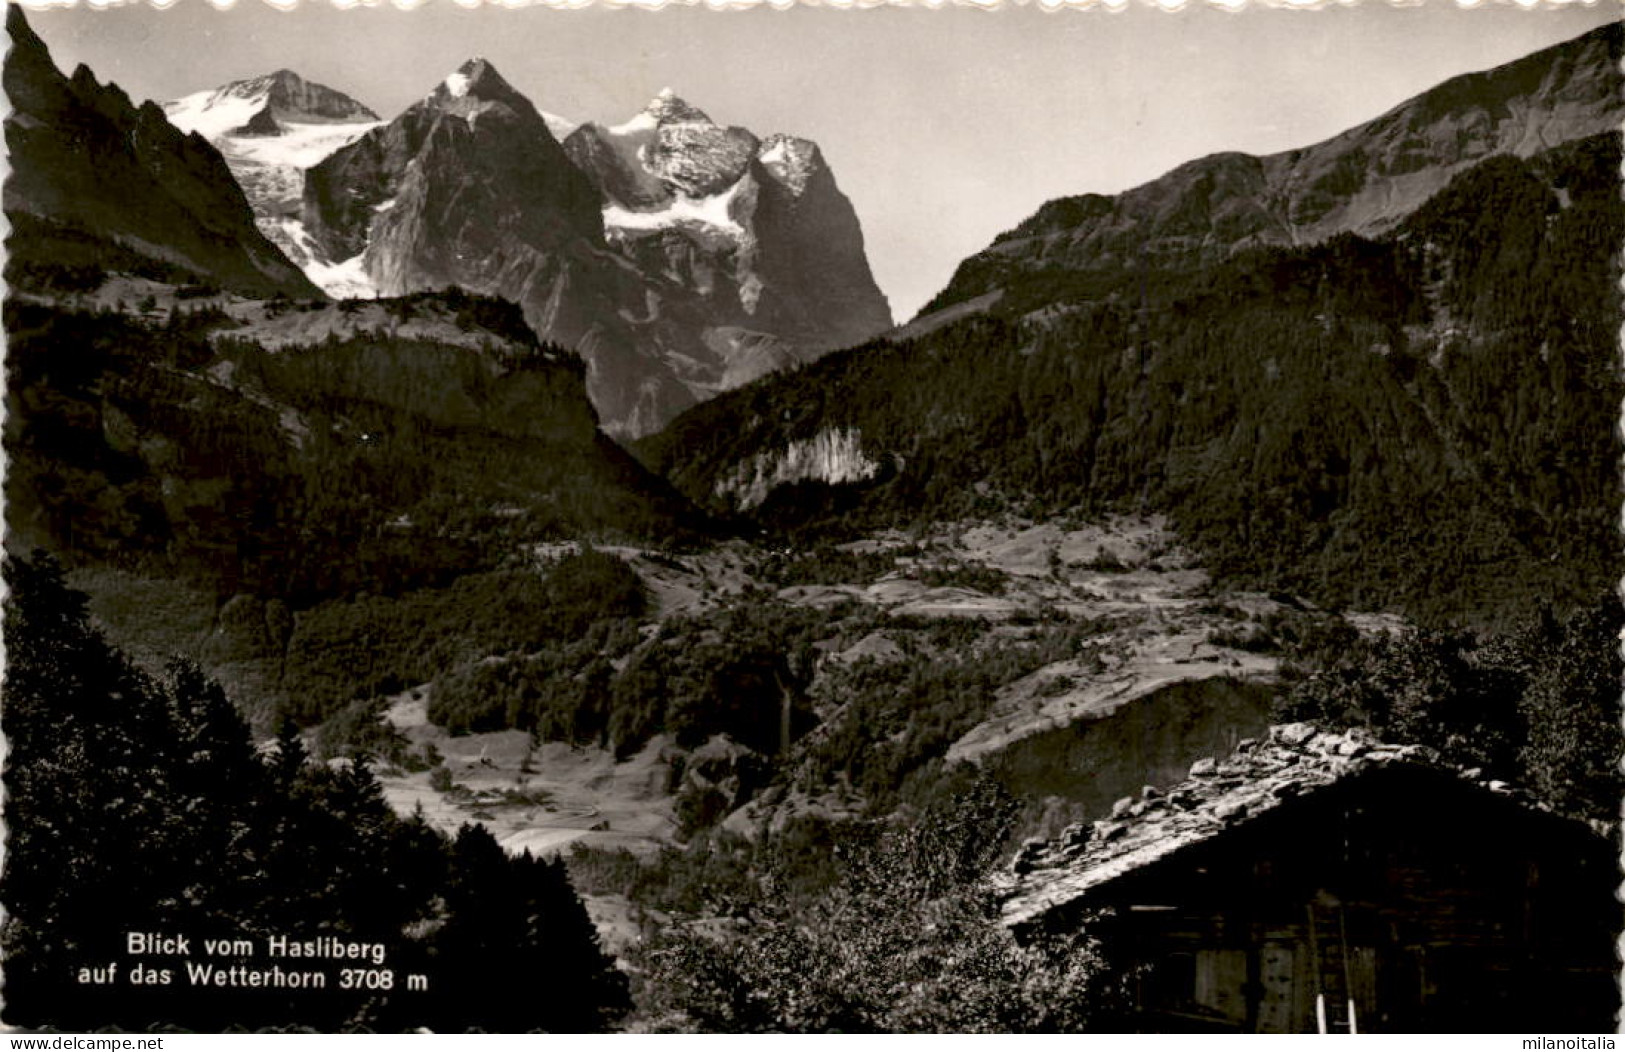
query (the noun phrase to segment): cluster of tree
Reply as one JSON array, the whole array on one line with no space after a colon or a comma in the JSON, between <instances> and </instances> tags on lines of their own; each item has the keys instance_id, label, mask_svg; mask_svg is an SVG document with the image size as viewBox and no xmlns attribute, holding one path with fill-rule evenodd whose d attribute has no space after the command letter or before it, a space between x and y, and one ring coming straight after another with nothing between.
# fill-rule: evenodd
<instances>
[{"instance_id":1,"label":"cluster of tree","mask_svg":"<svg viewBox=\"0 0 1625 1052\"><path fill-rule=\"evenodd\" d=\"M590 548L562 558L540 572L529 569L491 571L464 576L441 588L417 589L397 596L367 595L325 603L298 614L286 643L279 693L284 700L284 714L303 724L320 721L351 700L392 693L436 678L447 669L469 666L491 656L563 649L591 657L590 641L606 641L590 631L602 624L600 631L644 613L647 592L634 571L616 557ZM493 729L481 714L460 714L442 704L437 690L435 721L459 730Z\"/></svg>"},{"instance_id":2,"label":"cluster of tree","mask_svg":"<svg viewBox=\"0 0 1625 1052\"><path fill-rule=\"evenodd\" d=\"M4 687L8 845L3 888L7 1023L24 1026L220 1029L226 1026L462 1030L600 1030L628 1006L626 983L604 952L561 863L507 856L483 828L467 826L451 841L419 820L394 816L366 764L313 765L290 728L269 752L258 751L224 693L185 663L159 679L138 670L88 623L83 597L67 589L54 562L40 555L6 561L7 674ZM269 957L269 939L381 943L390 977L344 989L339 969L358 962ZM270 969L326 973L323 988L196 985L196 969ZM126 939L129 932L187 938L189 953L137 954ZM206 939L250 940L253 954L212 955Z\"/></svg>"},{"instance_id":3,"label":"cluster of tree","mask_svg":"<svg viewBox=\"0 0 1625 1052\"><path fill-rule=\"evenodd\" d=\"M429 712L431 720L455 733L518 727L541 739L611 744L619 757L631 756L657 734L671 733L679 746L692 748L722 733L762 754L778 753L785 708L790 712L792 737L800 737L812 720L803 694L814 665L812 644L831 628L832 615L772 601L746 601L714 613L669 619L654 637L644 641L633 624L602 621L589 632L559 638L549 647L506 661L465 665L436 679Z\"/></svg>"},{"instance_id":4,"label":"cluster of tree","mask_svg":"<svg viewBox=\"0 0 1625 1052\"><path fill-rule=\"evenodd\" d=\"M1479 768L1534 791L1545 802L1572 815L1616 822L1625 785L1618 762L1625 749L1619 717L1619 696L1625 676L1617 637L1625 612L1618 598L1611 595L1560 619L1543 612L1515 630L1493 635L1467 632L1418 632L1353 642L1321 668L1302 676L1280 703L1285 717L1367 727L1387 740L1430 744L1455 763Z\"/></svg>"},{"instance_id":5,"label":"cluster of tree","mask_svg":"<svg viewBox=\"0 0 1625 1052\"><path fill-rule=\"evenodd\" d=\"M1026 638L987 634L985 626L964 618L909 626L887 633L905 647L903 661L858 661L827 671L818 693L839 703L838 709L798 751L793 775L798 784L816 793L836 784L852 787L878 813L885 813L902 798L941 802L942 759L951 745L988 715L999 689L1047 664L1076 657L1096 626L1083 620L1038 627Z\"/></svg>"},{"instance_id":6,"label":"cluster of tree","mask_svg":"<svg viewBox=\"0 0 1625 1052\"><path fill-rule=\"evenodd\" d=\"M900 345L867 345L726 394L692 410L639 447L641 455L695 500L725 513L715 482L743 460L833 428L858 431L867 454L897 466L862 486L789 486L752 512L755 523L788 536L840 538L862 530L984 514L1001 507L1040 517L1060 512L1163 511L1225 580L1283 589L1335 606L1398 608L1427 621L1508 622L1543 600L1562 607L1585 601L1597 581L1618 577L1614 420L1624 388L1617 373L1618 243L1625 234L1625 208L1616 191L1620 144L1608 136L1573 143L1530 159L1500 158L1469 171L1381 241L1345 236L1312 248L1251 250L1216 266L1103 274L1061 270L1045 281L1039 303L1012 288L997 314L969 318Z\"/></svg>"},{"instance_id":7,"label":"cluster of tree","mask_svg":"<svg viewBox=\"0 0 1625 1052\"><path fill-rule=\"evenodd\" d=\"M972 791L904 823L849 827L838 840L831 883L810 896L786 891L787 860L762 865L702 919L676 918L644 946L638 960L644 984L643 1009L662 1028L722 1032L1065 1032L1112 1027L1124 980L1090 932L1044 938L1022 945L1000 924L991 879L1017 806L1008 796L985 782Z\"/></svg>"}]
</instances>

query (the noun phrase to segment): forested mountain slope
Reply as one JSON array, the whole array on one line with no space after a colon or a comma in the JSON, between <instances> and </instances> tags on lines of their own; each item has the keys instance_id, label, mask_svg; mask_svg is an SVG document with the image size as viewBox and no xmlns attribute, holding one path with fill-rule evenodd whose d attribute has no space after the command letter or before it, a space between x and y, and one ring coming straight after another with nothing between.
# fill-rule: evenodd
<instances>
[{"instance_id":1,"label":"forested mountain slope","mask_svg":"<svg viewBox=\"0 0 1625 1052\"><path fill-rule=\"evenodd\" d=\"M356 591L388 592L487 565L523 541L564 535L663 536L681 525L685 505L598 431L575 356L540 344L506 304L448 293L393 301L396 323L418 321L395 334L351 321L323 339L266 350L256 339L257 324L273 328L283 313L344 316L339 307L246 306L247 322L217 307L173 308L163 321L19 302L8 306L10 404L8 498L14 543L45 545L73 562L88 560L202 581L227 596L239 590L299 602ZM484 329L484 351L470 350L421 326L429 315L450 333Z\"/></svg>"}]
</instances>

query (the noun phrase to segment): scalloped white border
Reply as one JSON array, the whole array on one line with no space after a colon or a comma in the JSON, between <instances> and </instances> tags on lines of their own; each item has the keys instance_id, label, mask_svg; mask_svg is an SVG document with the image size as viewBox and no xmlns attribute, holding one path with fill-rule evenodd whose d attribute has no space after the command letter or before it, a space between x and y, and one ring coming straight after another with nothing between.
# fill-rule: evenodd
<instances>
[{"instance_id":1,"label":"scalloped white border","mask_svg":"<svg viewBox=\"0 0 1625 1052\"><path fill-rule=\"evenodd\" d=\"M1033 8L1045 11L1102 9L1114 13L1138 6L1178 13L1188 8L1204 6L1229 11L1241 11L1251 6L1312 11L1330 7L1357 7L1366 2L1402 8L1422 6L1430 0L440 0L470 10L488 6L515 9L538 6L567 10L601 7L613 9L632 8L659 10L669 6L727 11L766 7L777 10L805 7L851 10L885 7L937 9L952 8L998 10L1006 7ZM1432 0L1439 5L1452 3L1461 10L1498 6L1527 10L1617 6L1625 21L1625 3L1620 0ZM436 0L326 0L337 9L394 7L405 12L421 8ZM295 11L305 3L318 4L323 0L205 0L218 10L229 11L241 3L260 3L285 11ZM82 0L83 5L97 10L146 4L161 11L174 6L181 0ZM10 0L30 11L81 7L81 0Z\"/></svg>"}]
</instances>

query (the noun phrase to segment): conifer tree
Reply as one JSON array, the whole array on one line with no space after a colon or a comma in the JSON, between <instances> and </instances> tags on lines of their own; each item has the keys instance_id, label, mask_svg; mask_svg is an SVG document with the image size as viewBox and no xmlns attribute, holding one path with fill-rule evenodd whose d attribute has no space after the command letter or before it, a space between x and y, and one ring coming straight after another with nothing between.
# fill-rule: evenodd
<instances>
[{"instance_id":1,"label":"conifer tree","mask_svg":"<svg viewBox=\"0 0 1625 1052\"><path fill-rule=\"evenodd\" d=\"M285 723L274 753L261 761L225 693L188 662L173 663L162 681L142 672L102 638L56 562L40 554L5 561L7 670L0 718L10 749L4 774L9 839L0 902L7 912L0 936L6 967L5 1022L25 1026L219 1029L224 1026L413 1027L429 1022L489 1030L602 1029L625 1005L625 984L601 950L582 906L558 864L508 858L484 828L468 828L453 846L418 817L403 820L391 814L365 757L336 770L309 763L296 733ZM123 939L129 931L189 935L196 946L207 937L303 939L321 935L382 943L401 983L370 991L212 990L205 996L182 981L163 987L133 986L125 973L101 981L79 971L134 966ZM435 971L439 980L427 992L404 989L406 973ZM483 983L497 965L496 995Z\"/></svg>"}]
</instances>

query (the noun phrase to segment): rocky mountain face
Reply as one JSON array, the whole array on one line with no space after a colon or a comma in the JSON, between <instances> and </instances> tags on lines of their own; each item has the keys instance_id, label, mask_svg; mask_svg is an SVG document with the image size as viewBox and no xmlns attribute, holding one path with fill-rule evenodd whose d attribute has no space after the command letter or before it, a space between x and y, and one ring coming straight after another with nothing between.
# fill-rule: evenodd
<instances>
[{"instance_id":1,"label":"rocky mountain face","mask_svg":"<svg viewBox=\"0 0 1625 1052\"><path fill-rule=\"evenodd\" d=\"M530 325L545 338L579 349L588 363L588 387L607 427L627 427L629 421L663 419L691 402L651 348L635 339L622 305L642 302L642 281L632 268L607 250L598 192L559 147L543 116L486 61L476 58L449 76L421 101L307 171L302 216L313 242L328 258L354 260L375 290L385 295L456 285L519 303Z\"/></svg>"},{"instance_id":2,"label":"rocky mountain face","mask_svg":"<svg viewBox=\"0 0 1625 1052\"><path fill-rule=\"evenodd\" d=\"M788 342L795 357L860 342L891 326L890 310L869 269L858 219L814 142L778 134L762 140L744 128L717 126L705 113L667 90L627 123L618 126L582 125L564 143L573 161L595 181L605 199L605 226L610 242L648 274L668 279L702 302L713 331L739 328ZM751 377L748 364L726 388Z\"/></svg>"},{"instance_id":3,"label":"rocky mountain face","mask_svg":"<svg viewBox=\"0 0 1625 1052\"><path fill-rule=\"evenodd\" d=\"M250 202L259 229L322 289L335 296L371 295L372 289L357 266L325 256L304 229L301 214L305 170L381 123L376 113L336 90L306 81L286 69L268 75L236 82L169 102L163 107L172 124L184 131L198 133L210 141L220 152Z\"/></svg>"},{"instance_id":4,"label":"rocky mountain face","mask_svg":"<svg viewBox=\"0 0 1625 1052\"><path fill-rule=\"evenodd\" d=\"M854 430L827 429L806 440L789 442L783 450L763 450L737 466L732 473L718 480L714 494L745 510L762 504L776 487L808 482L838 485L859 483L875 478L883 466L864 454L861 434Z\"/></svg>"},{"instance_id":5,"label":"rocky mountain face","mask_svg":"<svg viewBox=\"0 0 1625 1052\"><path fill-rule=\"evenodd\" d=\"M364 303L249 301L228 297L180 304L159 323L143 312L87 312L32 300L8 307L10 413L7 428L9 521L16 544L45 546L71 565L135 566L231 595L238 592L308 604L358 589L382 592L442 584L536 541L584 535L639 540L680 534L697 520L685 503L602 433L585 391L582 362L567 350L539 343L513 305L453 290Z\"/></svg>"},{"instance_id":6,"label":"rocky mountain face","mask_svg":"<svg viewBox=\"0 0 1625 1052\"><path fill-rule=\"evenodd\" d=\"M947 288L920 312L923 316L1057 273L1213 263L1251 245L1307 246L1346 231L1372 237L1389 231L1464 170L1498 153L1526 157L1571 140L1618 130L1625 117L1625 84L1619 71L1625 27L1615 23L1495 69L1454 78L1375 119L1315 145L1266 156L1224 153L1192 161L1145 185L1115 196L1088 194L1051 201L981 253L963 262ZM1016 297L1000 309L1020 311L1031 297Z\"/></svg>"},{"instance_id":7,"label":"rocky mountain face","mask_svg":"<svg viewBox=\"0 0 1625 1052\"><path fill-rule=\"evenodd\" d=\"M158 106L149 102L138 106L115 84L101 85L84 65L67 78L56 69L43 42L28 25L19 5L10 5L6 22L13 45L4 68L4 89L13 110L4 123L10 167L3 203L14 230L8 246L12 276L33 267L33 280L52 281L47 271L103 268L116 261L123 269L143 268L185 280L204 280L250 294L315 295L316 288L256 228L247 200L214 147L174 127Z\"/></svg>"},{"instance_id":8,"label":"rocky mountain face","mask_svg":"<svg viewBox=\"0 0 1625 1052\"><path fill-rule=\"evenodd\" d=\"M669 537L696 519L684 502L599 431L579 355L539 340L515 304L452 289L372 301L330 302L262 235L231 169L201 134L179 130L154 103L136 108L116 85L101 86L87 68L65 79L14 5L3 83L14 109L5 126L12 169L4 200L12 231L7 246L8 523L18 546L43 545L72 565L117 566L233 591L318 603L357 587L385 590L436 585L526 543L560 536ZM298 157L300 129L335 129L348 136L371 115L336 93L278 74L195 98L171 110L222 140ZM472 70L463 94L445 91L423 137L445 138L524 114ZM409 179L384 186L437 242L476 251L440 229L456 211L423 199ZM596 193L549 139L554 170L578 196L579 238L601 233ZM522 156L495 167L534 177Z\"/></svg>"},{"instance_id":9,"label":"rocky mountain face","mask_svg":"<svg viewBox=\"0 0 1625 1052\"><path fill-rule=\"evenodd\" d=\"M405 112L314 166L307 174L302 215L313 239L331 258L363 257L363 269L380 293L390 295L453 284L505 296L525 305L540 333L575 344L591 326L603 282L594 250L603 238L595 190L567 160L540 114L486 61L473 59Z\"/></svg>"},{"instance_id":10,"label":"rocky mountain face","mask_svg":"<svg viewBox=\"0 0 1625 1052\"><path fill-rule=\"evenodd\" d=\"M543 337L577 348L588 363L588 388L607 430L631 437L652 432L687 406L776 369L888 328L890 313L868 269L857 219L813 144L780 136L761 141L744 129L718 127L702 112L667 91L625 125L580 125L560 145L553 133L563 122L540 112L484 60L472 60L399 117L334 152L307 172L300 221L316 257L344 262L345 273L386 295L453 284L514 300Z\"/></svg>"}]
</instances>

